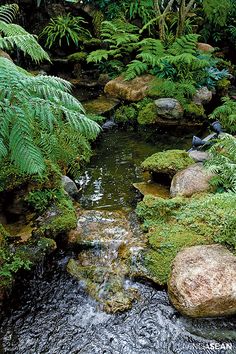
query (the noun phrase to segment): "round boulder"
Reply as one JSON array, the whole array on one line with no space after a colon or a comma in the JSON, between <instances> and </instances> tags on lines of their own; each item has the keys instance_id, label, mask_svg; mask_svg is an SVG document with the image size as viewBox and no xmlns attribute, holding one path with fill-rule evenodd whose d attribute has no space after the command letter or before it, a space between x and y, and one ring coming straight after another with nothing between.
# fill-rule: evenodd
<instances>
[{"instance_id":1,"label":"round boulder","mask_svg":"<svg viewBox=\"0 0 236 354\"><path fill-rule=\"evenodd\" d=\"M209 181L214 175L205 170L202 163L197 163L190 166L183 170L176 173L172 179L171 184L170 191L171 197L180 196L184 196L189 197L196 193L205 192L210 190L211 188Z\"/></svg>"},{"instance_id":2,"label":"round boulder","mask_svg":"<svg viewBox=\"0 0 236 354\"><path fill-rule=\"evenodd\" d=\"M178 253L172 264L172 268L168 284L168 290L170 301L178 311L185 315L192 317L216 317L236 314L236 258L226 247L216 244L211 245L206 245L189 247Z\"/></svg>"},{"instance_id":3,"label":"round boulder","mask_svg":"<svg viewBox=\"0 0 236 354\"><path fill-rule=\"evenodd\" d=\"M157 115L161 117L161 118L177 120L182 118L183 116L184 111L181 105L178 100L171 98L163 98L155 100L155 104L157 109Z\"/></svg>"}]
</instances>

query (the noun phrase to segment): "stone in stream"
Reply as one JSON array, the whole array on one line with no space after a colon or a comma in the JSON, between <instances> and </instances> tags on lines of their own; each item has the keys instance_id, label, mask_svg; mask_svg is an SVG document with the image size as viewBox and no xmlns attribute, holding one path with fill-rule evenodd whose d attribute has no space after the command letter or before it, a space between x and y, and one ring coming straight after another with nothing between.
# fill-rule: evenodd
<instances>
[{"instance_id":1,"label":"stone in stream","mask_svg":"<svg viewBox=\"0 0 236 354\"><path fill-rule=\"evenodd\" d=\"M168 284L168 291L171 302L182 314L193 317L223 316L236 314L236 258L226 247L216 244L214 245L206 245L190 247L178 253L172 265L172 269Z\"/></svg>"},{"instance_id":2,"label":"stone in stream","mask_svg":"<svg viewBox=\"0 0 236 354\"><path fill-rule=\"evenodd\" d=\"M161 98L156 100L155 99L155 103L157 111L157 115L162 118L172 120L178 120L182 118L183 118L184 110L178 100L171 98Z\"/></svg>"},{"instance_id":3,"label":"stone in stream","mask_svg":"<svg viewBox=\"0 0 236 354\"><path fill-rule=\"evenodd\" d=\"M94 210L81 210L78 215L77 228L69 233L68 240L69 246L80 250L77 259L70 259L67 268L69 273L84 284L85 288L89 293L93 297L102 304L103 309L107 312L112 313L129 309L132 305L132 303L138 296L136 290L126 286L125 280L130 274L130 269L133 255L145 246L146 240L138 234L134 233L126 216L123 212L98 211Z\"/></svg>"},{"instance_id":4,"label":"stone in stream","mask_svg":"<svg viewBox=\"0 0 236 354\"><path fill-rule=\"evenodd\" d=\"M67 176L63 176L61 177L62 185L64 189L68 194L71 198L77 198L79 193L79 190L76 185L74 181Z\"/></svg>"}]
</instances>

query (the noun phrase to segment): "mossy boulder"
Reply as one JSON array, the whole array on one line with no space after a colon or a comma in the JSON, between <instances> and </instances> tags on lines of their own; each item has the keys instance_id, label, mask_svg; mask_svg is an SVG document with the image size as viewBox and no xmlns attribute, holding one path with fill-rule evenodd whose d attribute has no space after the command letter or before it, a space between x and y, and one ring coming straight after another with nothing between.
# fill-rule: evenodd
<instances>
[{"instance_id":1,"label":"mossy boulder","mask_svg":"<svg viewBox=\"0 0 236 354\"><path fill-rule=\"evenodd\" d=\"M71 54L67 57L70 62L79 63L84 62L86 59L88 55L87 53L83 52L78 52Z\"/></svg>"},{"instance_id":2,"label":"mossy boulder","mask_svg":"<svg viewBox=\"0 0 236 354\"><path fill-rule=\"evenodd\" d=\"M144 263L152 276L153 280L162 285L166 284L171 268L171 264L178 252L186 247L201 245L211 244L215 242L224 244L236 249L236 237L235 233L236 223L236 211L234 206L236 202L236 195L233 193L221 193L217 194L205 194L188 199L183 197L177 197L170 199L165 199L148 196L144 197L144 200L137 205L137 213L143 222L144 230L148 231L149 249L144 252Z\"/></svg>"},{"instance_id":3,"label":"mossy boulder","mask_svg":"<svg viewBox=\"0 0 236 354\"><path fill-rule=\"evenodd\" d=\"M154 154L149 157L142 163L141 167L143 171L148 171L151 173L160 174L164 174L172 178L177 172L182 170L194 163L194 160L190 157L186 151L182 150L166 150L168 151L159 152Z\"/></svg>"},{"instance_id":4,"label":"mossy boulder","mask_svg":"<svg viewBox=\"0 0 236 354\"><path fill-rule=\"evenodd\" d=\"M115 112L114 116L115 122L123 124L132 124L136 122L137 120L137 110L134 104L129 104L131 105L124 105L118 108Z\"/></svg>"},{"instance_id":5,"label":"mossy boulder","mask_svg":"<svg viewBox=\"0 0 236 354\"><path fill-rule=\"evenodd\" d=\"M149 103L139 111L138 118L138 123L142 125L147 124L152 124L156 122L157 120L157 111L156 106L154 102L150 102L152 103Z\"/></svg>"}]
</instances>

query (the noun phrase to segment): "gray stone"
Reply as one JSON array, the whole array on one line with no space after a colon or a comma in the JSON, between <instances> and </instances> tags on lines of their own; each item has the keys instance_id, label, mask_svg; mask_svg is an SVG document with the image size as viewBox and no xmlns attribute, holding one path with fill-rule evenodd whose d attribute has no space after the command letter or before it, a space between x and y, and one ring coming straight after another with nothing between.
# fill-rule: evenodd
<instances>
[{"instance_id":1,"label":"gray stone","mask_svg":"<svg viewBox=\"0 0 236 354\"><path fill-rule=\"evenodd\" d=\"M172 120L171 119L177 120L182 118L183 116L184 111L178 100L171 98L163 98L155 100L155 104L157 108L157 114L162 118L168 119Z\"/></svg>"},{"instance_id":2,"label":"gray stone","mask_svg":"<svg viewBox=\"0 0 236 354\"><path fill-rule=\"evenodd\" d=\"M189 152L189 156L196 162L201 162L205 161L209 159L209 155L208 153L204 151L193 150Z\"/></svg>"},{"instance_id":3,"label":"gray stone","mask_svg":"<svg viewBox=\"0 0 236 354\"><path fill-rule=\"evenodd\" d=\"M72 180L67 176L62 176L62 184L64 189L68 194L71 198L76 198L78 195L79 191L74 181Z\"/></svg>"},{"instance_id":4,"label":"gray stone","mask_svg":"<svg viewBox=\"0 0 236 354\"><path fill-rule=\"evenodd\" d=\"M193 103L194 103L198 105L205 105L209 103L212 99L212 92L206 87L200 87L202 88L198 89L193 97Z\"/></svg>"},{"instance_id":5,"label":"gray stone","mask_svg":"<svg viewBox=\"0 0 236 354\"><path fill-rule=\"evenodd\" d=\"M172 180L170 189L170 193L172 197L179 196L184 196L189 197L196 193L204 192L208 191L212 188L209 183L209 181L214 175L205 170L202 163L197 163L190 166L183 170L176 173Z\"/></svg>"},{"instance_id":6,"label":"gray stone","mask_svg":"<svg viewBox=\"0 0 236 354\"><path fill-rule=\"evenodd\" d=\"M168 285L168 291L170 300L176 309L183 314L188 316L195 317L223 316L236 314L236 257L224 246L215 244L211 245L206 245L189 247L178 253L173 263Z\"/></svg>"}]
</instances>

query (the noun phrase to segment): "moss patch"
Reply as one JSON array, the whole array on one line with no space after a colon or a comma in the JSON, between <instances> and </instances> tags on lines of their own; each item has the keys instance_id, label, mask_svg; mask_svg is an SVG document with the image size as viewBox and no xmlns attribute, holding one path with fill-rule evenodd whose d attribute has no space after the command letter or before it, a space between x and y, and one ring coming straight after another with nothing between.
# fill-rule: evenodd
<instances>
[{"instance_id":1,"label":"moss patch","mask_svg":"<svg viewBox=\"0 0 236 354\"><path fill-rule=\"evenodd\" d=\"M78 52L74 53L70 55L67 57L69 61L79 63L85 61L88 55L87 53L83 52Z\"/></svg>"},{"instance_id":2,"label":"moss patch","mask_svg":"<svg viewBox=\"0 0 236 354\"><path fill-rule=\"evenodd\" d=\"M157 120L157 111L156 106L153 102L148 104L143 108L141 109L138 115L138 123L142 125L147 124L152 124L156 122Z\"/></svg>"},{"instance_id":3,"label":"moss patch","mask_svg":"<svg viewBox=\"0 0 236 354\"><path fill-rule=\"evenodd\" d=\"M146 266L156 282L162 285L167 282L171 267L172 262L179 251L186 247L203 244L210 244L215 242L224 244L235 249L236 249L236 209L235 211L236 195L233 193L219 193L217 194L209 194L191 198L191 199L177 197L169 200L147 196L139 204L137 208L137 214L142 219L145 230L148 231L149 249L144 256Z\"/></svg>"},{"instance_id":4,"label":"moss patch","mask_svg":"<svg viewBox=\"0 0 236 354\"><path fill-rule=\"evenodd\" d=\"M184 169L190 165L194 163L194 159L190 158L187 152L183 150L166 150L168 151L160 152L156 153L147 158L142 164L141 166L144 171L167 174L168 176L172 177L179 171Z\"/></svg>"}]
</instances>

